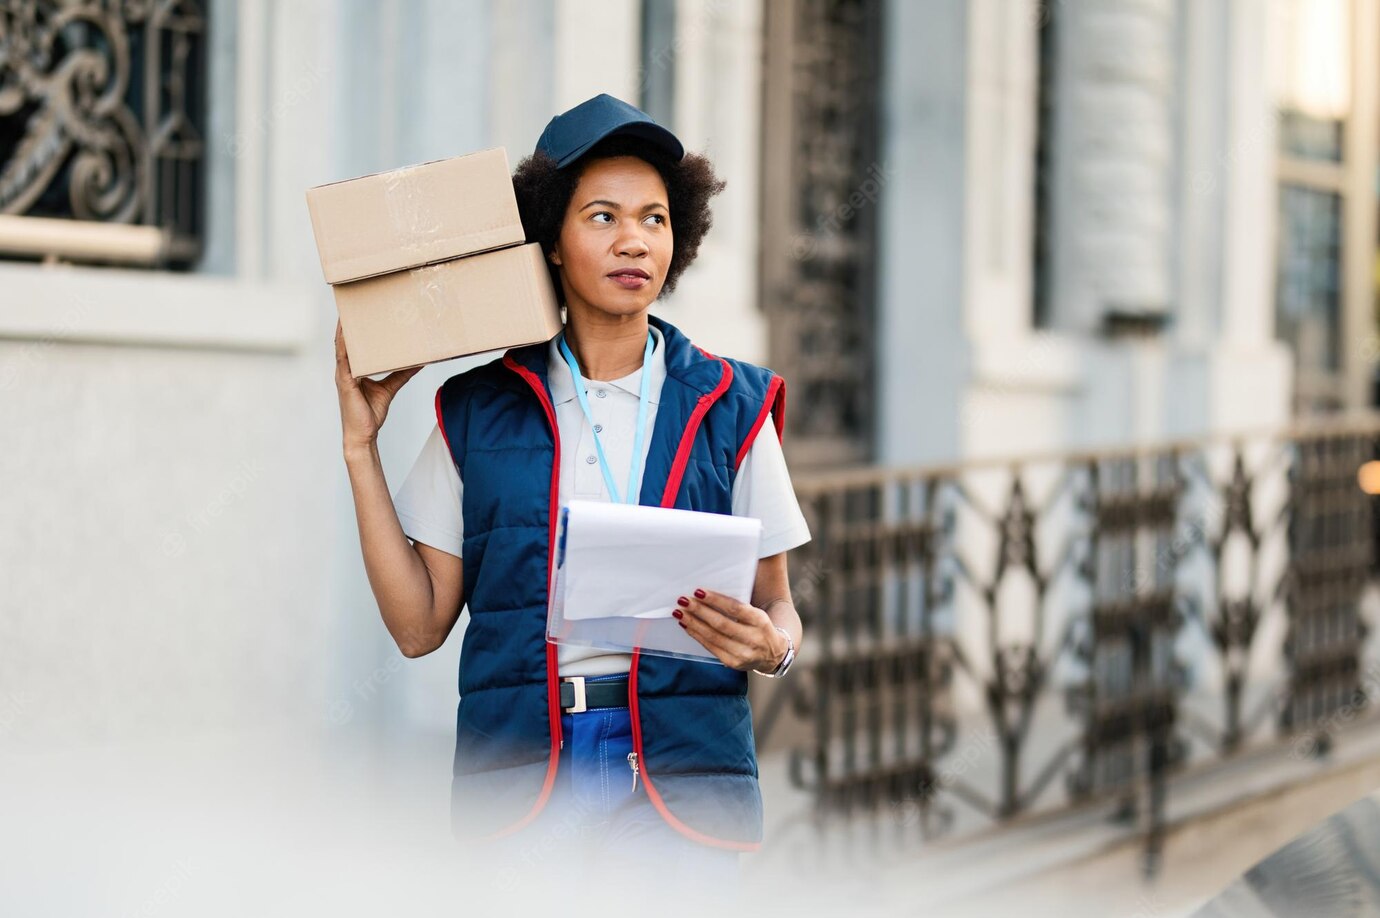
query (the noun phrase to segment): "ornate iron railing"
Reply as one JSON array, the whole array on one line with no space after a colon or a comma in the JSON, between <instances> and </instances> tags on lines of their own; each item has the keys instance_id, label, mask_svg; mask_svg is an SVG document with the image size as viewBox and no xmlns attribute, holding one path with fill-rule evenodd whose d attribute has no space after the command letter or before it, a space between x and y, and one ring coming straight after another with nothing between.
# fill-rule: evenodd
<instances>
[{"instance_id":1,"label":"ornate iron railing","mask_svg":"<svg viewBox=\"0 0 1380 918\"><path fill-rule=\"evenodd\" d=\"M186 265L199 255L202 220L206 18L202 3L185 0L75 0L60 3L31 0L0 0L0 254ZM38 250L16 217L34 220Z\"/></svg>"},{"instance_id":2,"label":"ornate iron railing","mask_svg":"<svg viewBox=\"0 0 1380 918\"><path fill-rule=\"evenodd\" d=\"M798 668L764 707L757 728L761 747L787 736L793 783L811 793L817 816L830 819L908 806L926 837L1082 802L1107 801L1141 822L1147 872L1156 868L1165 826L1165 802L1175 774L1188 765L1229 757L1254 744L1290 737L1311 755L1322 754L1375 688L1362 680L1362 600L1374 574L1376 514L1357 474L1380 448L1380 420L1213 440L1169 443L1149 449L1060 455L941 468L857 470L797 478L797 491L814 539L793 553L793 590L807 630Z\"/></svg>"}]
</instances>

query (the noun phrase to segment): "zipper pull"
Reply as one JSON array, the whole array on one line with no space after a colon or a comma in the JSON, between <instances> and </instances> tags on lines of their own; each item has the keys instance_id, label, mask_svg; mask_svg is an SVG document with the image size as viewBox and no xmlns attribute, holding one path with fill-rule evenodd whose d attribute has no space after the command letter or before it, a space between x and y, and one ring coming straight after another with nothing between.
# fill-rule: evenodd
<instances>
[{"instance_id":1,"label":"zipper pull","mask_svg":"<svg viewBox=\"0 0 1380 918\"><path fill-rule=\"evenodd\" d=\"M632 792L636 792L638 774L639 770L638 765L638 755L635 751L629 753L627 757L632 773Z\"/></svg>"}]
</instances>

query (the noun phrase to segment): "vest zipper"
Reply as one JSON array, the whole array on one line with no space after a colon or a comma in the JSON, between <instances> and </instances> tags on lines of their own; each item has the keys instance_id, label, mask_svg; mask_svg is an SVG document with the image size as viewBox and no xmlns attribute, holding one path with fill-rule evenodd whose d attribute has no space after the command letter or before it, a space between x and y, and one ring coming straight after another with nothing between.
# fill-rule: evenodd
<instances>
[{"instance_id":1,"label":"vest zipper","mask_svg":"<svg viewBox=\"0 0 1380 918\"><path fill-rule=\"evenodd\" d=\"M632 792L636 792L638 774L639 770L638 765L638 755L636 751L628 753L627 757L632 773Z\"/></svg>"}]
</instances>

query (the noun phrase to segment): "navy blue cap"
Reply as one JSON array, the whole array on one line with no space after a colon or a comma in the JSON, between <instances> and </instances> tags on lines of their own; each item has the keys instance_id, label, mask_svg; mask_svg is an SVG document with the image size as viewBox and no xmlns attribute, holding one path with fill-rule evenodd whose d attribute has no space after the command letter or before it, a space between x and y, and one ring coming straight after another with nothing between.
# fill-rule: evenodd
<instances>
[{"instance_id":1,"label":"navy blue cap","mask_svg":"<svg viewBox=\"0 0 1380 918\"><path fill-rule=\"evenodd\" d=\"M556 161L558 168L563 168L581 156L600 140L615 134L632 135L648 141L665 151L676 161L683 159L684 147L675 135L638 108L602 92L550 120L537 142L536 151L545 153Z\"/></svg>"}]
</instances>

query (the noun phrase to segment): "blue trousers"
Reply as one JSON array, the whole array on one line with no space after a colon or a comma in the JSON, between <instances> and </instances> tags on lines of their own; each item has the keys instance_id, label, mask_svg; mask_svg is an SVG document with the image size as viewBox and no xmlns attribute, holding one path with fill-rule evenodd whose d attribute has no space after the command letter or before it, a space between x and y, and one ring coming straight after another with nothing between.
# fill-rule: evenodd
<instances>
[{"instance_id":1,"label":"blue trousers","mask_svg":"<svg viewBox=\"0 0 1380 918\"><path fill-rule=\"evenodd\" d=\"M625 706L562 714L563 743L553 796L532 824L502 840L508 866L499 871L512 884L529 883L535 875L571 891L570 884L589 885L607 895L609 887L635 892L637 887L663 901L674 894L682 903L732 904L739 891L740 852L692 841L668 824L648 797L641 774L635 779L629 760L633 745L630 710ZM616 674L586 680L592 682L624 678Z\"/></svg>"}]
</instances>

